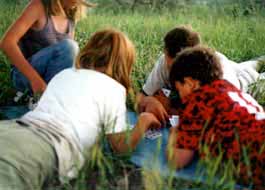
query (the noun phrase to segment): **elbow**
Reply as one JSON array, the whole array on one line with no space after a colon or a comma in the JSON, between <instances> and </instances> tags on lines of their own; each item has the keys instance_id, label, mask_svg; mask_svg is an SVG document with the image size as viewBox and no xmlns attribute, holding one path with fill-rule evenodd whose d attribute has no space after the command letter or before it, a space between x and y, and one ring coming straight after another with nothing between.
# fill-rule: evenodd
<instances>
[{"instance_id":1,"label":"elbow","mask_svg":"<svg viewBox=\"0 0 265 190\"><path fill-rule=\"evenodd\" d=\"M185 167L192 161L194 153L192 152L194 151L184 150L180 150L172 148L173 149L168 149L166 153L167 161L168 159L168 164L170 168L176 170L181 169Z\"/></svg>"},{"instance_id":2,"label":"elbow","mask_svg":"<svg viewBox=\"0 0 265 190\"><path fill-rule=\"evenodd\" d=\"M2 40L1 38L0 45L0 50L3 50L1 51L6 52L11 49L14 49L14 46L16 46L18 42L17 41L13 39L13 40L9 38L3 38Z\"/></svg>"},{"instance_id":3,"label":"elbow","mask_svg":"<svg viewBox=\"0 0 265 190\"><path fill-rule=\"evenodd\" d=\"M136 145L133 144L129 136L124 133L119 133L121 134L114 134L110 135L107 137L109 144L111 147L112 151L116 154L126 154L131 153L134 149Z\"/></svg>"},{"instance_id":4,"label":"elbow","mask_svg":"<svg viewBox=\"0 0 265 190\"><path fill-rule=\"evenodd\" d=\"M133 150L131 147L123 143L118 144L112 145L112 149L115 154L117 154L122 155L131 153Z\"/></svg>"},{"instance_id":5,"label":"elbow","mask_svg":"<svg viewBox=\"0 0 265 190\"><path fill-rule=\"evenodd\" d=\"M173 170L179 170L185 167L187 165L183 165L182 163L182 165L179 163L174 159L168 159L168 167Z\"/></svg>"},{"instance_id":6,"label":"elbow","mask_svg":"<svg viewBox=\"0 0 265 190\"><path fill-rule=\"evenodd\" d=\"M166 158L168 163L168 167L173 170L177 170L181 168L179 166L178 168L177 162L175 157L176 157L173 151L174 150L167 150L166 153Z\"/></svg>"},{"instance_id":7,"label":"elbow","mask_svg":"<svg viewBox=\"0 0 265 190\"><path fill-rule=\"evenodd\" d=\"M4 52L6 52L8 48L9 45L8 44L6 41L7 40L1 40L0 43L0 50Z\"/></svg>"},{"instance_id":8,"label":"elbow","mask_svg":"<svg viewBox=\"0 0 265 190\"><path fill-rule=\"evenodd\" d=\"M131 152L133 150L129 147L131 146L126 145L128 144L122 140L118 142L110 142L110 144L112 151L116 154L121 154L119 155L126 154L127 154Z\"/></svg>"}]
</instances>

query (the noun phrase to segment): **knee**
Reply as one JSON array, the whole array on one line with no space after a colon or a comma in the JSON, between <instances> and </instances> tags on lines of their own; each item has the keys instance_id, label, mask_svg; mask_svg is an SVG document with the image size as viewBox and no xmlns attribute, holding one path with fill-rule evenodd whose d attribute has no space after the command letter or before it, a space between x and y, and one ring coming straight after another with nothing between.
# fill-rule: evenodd
<instances>
[{"instance_id":1,"label":"knee","mask_svg":"<svg viewBox=\"0 0 265 190\"><path fill-rule=\"evenodd\" d=\"M64 50L65 56L73 59L74 60L78 54L79 52L79 47L78 43L74 40L70 39L66 39L64 40L59 44L63 47L62 49Z\"/></svg>"}]
</instances>

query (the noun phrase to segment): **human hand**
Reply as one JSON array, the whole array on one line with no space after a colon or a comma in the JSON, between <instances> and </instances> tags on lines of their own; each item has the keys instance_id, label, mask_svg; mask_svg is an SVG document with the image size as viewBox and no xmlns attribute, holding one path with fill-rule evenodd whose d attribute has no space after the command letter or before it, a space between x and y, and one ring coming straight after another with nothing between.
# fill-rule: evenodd
<instances>
[{"instance_id":1,"label":"human hand","mask_svg":"<svg viewBox=\"0 0 265 190\"><path fill-rule=\"evenodd\" d=\"M148 131L146 130L153 128L151 129L156 129L161 128L161 123L156 117L154 114L146 112L144 112L139 115L139 119L138 120L140 124L140 127L144 129L144 131Z\"/></svg>"},{"instance_id":2,"label":"human hand","mask_svg":"<svg viewBox=\"0 0 265 190\"><path fill-rule=\"evenodd\" d=\"M169 90L168 89L169 93L168 95L164 95L166 94L162 91L164 90L158 90L154 95L154 96L163 106L168 113L171 107L171 102L169 96L170 93L171 95L171 91Z\"/></svg>"},{"instance_id":3,"label":"human hand","mask_svg":"<svg viewBox=\"0 0 265 190\"><path fill-rule=\"evenodd\" d=\"M160 121L163 123L167 123L165 122L167 121L169 117L167 112L165 108L160 101L159 101L154 97L150 96L146 96L148 97L145 97L145 109L144 111L146 112L153 113L158 119Z\"/></svg>"}]
</instances>

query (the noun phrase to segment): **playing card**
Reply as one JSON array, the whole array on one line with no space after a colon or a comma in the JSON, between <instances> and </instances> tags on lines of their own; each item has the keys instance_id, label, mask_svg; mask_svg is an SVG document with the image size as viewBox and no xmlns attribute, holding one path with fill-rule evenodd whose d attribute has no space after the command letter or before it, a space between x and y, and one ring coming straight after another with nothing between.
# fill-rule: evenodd
<instances>
[{"instance_id":1,"label":"playing card","mask_svg":"<svg viewBox=\"0 0 265 190\"><path fill-rule=\"evenodd\" d=\"M172 115L169 119L170 123L172 127L175 127L179 125L179 116L177 115Z\"/></svg>"},{"instance_id":2,"label":"playing card","mask_svg":"<svg viewBox=\"0 0 265 190\"><path fill-rule=\"evenodd\" d=\"M168 97L170 96L171 90L164 88L162 88L162 90L165 96Z\"/></svg>"},{"instance_id":3,"label":"playing card","mask_svg":"<svg viewBox=\"0 0 265 190\"><path fill-rule=\"evenodd\" d=\"M146 130L145 137L152 140L162 136L162 134L160 130L148 130L147 132Z\"/></svg>"}]
</instances>

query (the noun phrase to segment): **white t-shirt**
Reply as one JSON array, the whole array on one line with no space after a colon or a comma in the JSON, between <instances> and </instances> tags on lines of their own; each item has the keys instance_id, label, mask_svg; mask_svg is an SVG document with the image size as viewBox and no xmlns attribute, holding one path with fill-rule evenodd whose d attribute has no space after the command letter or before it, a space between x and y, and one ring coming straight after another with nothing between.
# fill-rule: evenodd
<instances>
[{"instance_id":1,"label":"white t-shirt","mask_svg":"<svg viewBox=\"0 0 265 190\"><path fill-rule=\"evenodd\" d=\"M126 89L119 83L105 74L92 70L71 68L63 71L56 75L49 83L36 108L32 111L23 116L22 120L40 127L44 126L49 128L53 131L57 131L69 141L81 150L81 154L85 155L89 154L89 149L95 142L100 132L103 130L105 134L116 133L124 131L127 129L126 122ZM57 141L55 147L57 154L68 154ZM71 163L66 164L65 169L61 174L67 176L67 167L71 169ZM61 155L61 162L65 162L64 157ZM60 158L59 160L59 168L60 166Z\"/></svg>"},{"instance_id":2,"label":"white t-shirt","mask_svg":"<svg viewBox=\"0 0 265 190\"><path fill-rule=\"evenodd\" d=\"M238 88L244 90L242 91L247 91L247 90L248 85L256 81L259 75L257 71L255 69L256 64L257 66L257 61L250 61L239 64L236 63L230 60L225 56L222 54L218 52L216 52L216 54L219 59L223 69L223 78L227 80L231 83ZM167 66L166 63L165 54L161 55L148 77L142 89L148 95L154 95L155 92L160 89L165 88L169 88L170 90L169 75L169 71Z\"/></svg>"}]
</instances>

